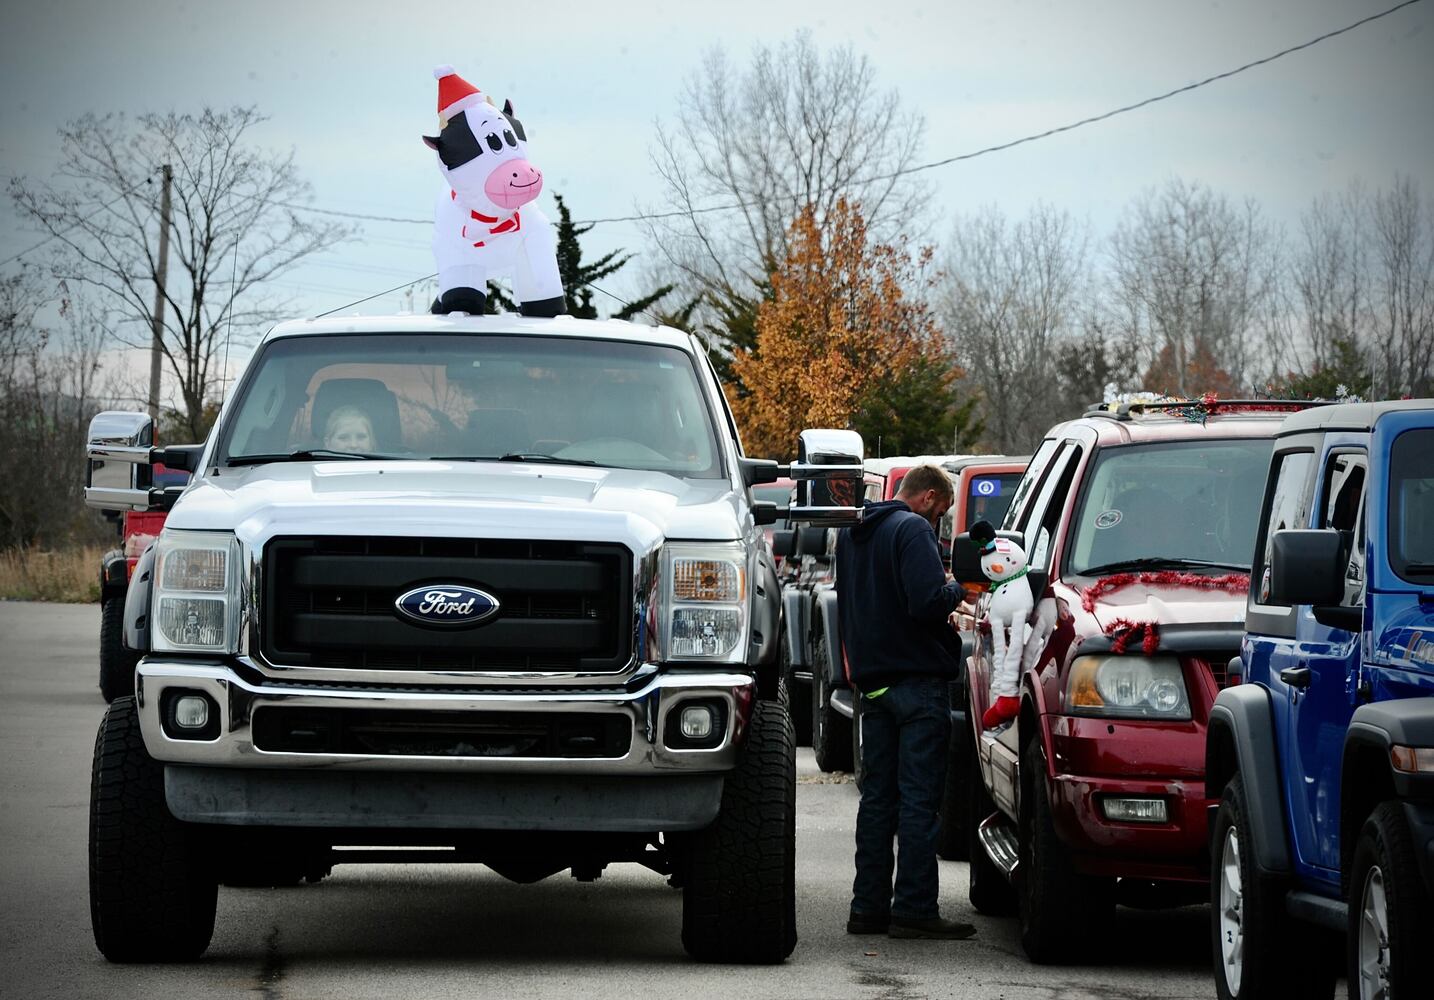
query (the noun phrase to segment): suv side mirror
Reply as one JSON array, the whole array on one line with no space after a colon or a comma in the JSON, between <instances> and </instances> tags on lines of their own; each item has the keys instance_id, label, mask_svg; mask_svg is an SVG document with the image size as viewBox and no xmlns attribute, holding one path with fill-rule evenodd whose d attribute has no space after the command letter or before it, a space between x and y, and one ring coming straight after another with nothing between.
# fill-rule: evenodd
<instances>
[{"instance_id":1,"label":"suv side mirror","mask_svg":"<svg viewBox=\"0 0 1434 1000\"><path fill-rule=\"evenodd\" d=\"M1336 529L1288 529L1275 532L1272 539L1271 572L1269 603L1279 605L1339 605L1344 597L1344 540Z\"/></svg>"},{"instance_id":2,"label":"suv side mirror","mask_svg":"<svg viewBox=\"0 0 1434 1000\"><path fill-rule=\"evenodd\" d=\"M795 554L810 557L824 562L828 560L827 545L827 533L828 529L824 527L813 526L798 528L795 543Z\"/></svg>"},{"instance_id":3,"label":"suv side mirror","mask_svg":"<svg viewBox=\"0 0 1434 1000\"><path fill-rule=\"evenodd\" d=\"M793 523L804 523L822 527L855 525L861 521L861 500L864 476L863 462L864 446L860 435L853 431L829 429L807 429L799 435L798 459L790 466L790 477L797 481L796 502L789 508L787 519Z\"/></svg>"},{"instance_id":4,"label":"suv side mirror","mask_svg":"<svg viewBox=\"0 0 1434 1000\"><path fill-rule=\"evenodd\" d=\"M951 572L954 579L963 585L984 588L991 582L982 571L980 545L971 539L969 532L963 532L953 537L951 555ZM1009 539L1024 548L1024 539L1020 533L1011 531L996 531L997 537Z\"/></svg>"}]
</instances>

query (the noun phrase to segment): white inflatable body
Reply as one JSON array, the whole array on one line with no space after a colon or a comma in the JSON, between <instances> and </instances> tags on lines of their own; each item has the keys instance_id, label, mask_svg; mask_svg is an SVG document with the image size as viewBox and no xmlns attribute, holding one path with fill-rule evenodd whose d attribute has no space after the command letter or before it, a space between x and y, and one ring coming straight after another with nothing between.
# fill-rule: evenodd
<instances>
[{"instance_id":1,"label":"white inflatable body","mask_svg":"<svg viewBox=\"0 0 1434 1000\"><path fill-rule=\"evenodd\" d=\"M553 228L544 214L531 205L542 191L543 175L527 158L526 132L506 101L502 110L494 107L478 89L457 75L450 66L439 66L433 73L439 84L439 136L424 136L425 143L437 153L438 165L444 180L436 208L433 247L440 291L434 312L483 312L488 280L506 274L512 277L514 295L524 315L553 316L566 311Z\"/></svg>"}]
</instances>

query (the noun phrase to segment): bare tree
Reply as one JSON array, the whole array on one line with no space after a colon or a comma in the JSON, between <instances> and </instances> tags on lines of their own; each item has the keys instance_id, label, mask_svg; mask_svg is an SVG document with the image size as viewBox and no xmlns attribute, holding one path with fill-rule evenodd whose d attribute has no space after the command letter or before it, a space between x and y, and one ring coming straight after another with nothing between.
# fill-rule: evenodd
<instances>
[{"instance_id":1,"label":"bare tree","mask_svg":"<svg viewBox=\"0 0 1434 1000\"><path fill-rule=\"evenodd\" d=\"M1276 282L1274 236L1251 201L1237 207L1203 185L1175 179L1158 191L1147 192L1131 207L1111 238L1111 282L1109 293L1112 315L1120 317L1127 334L1145 345L1150 354L1149 387L1187 395L1213 389L1227 396L1247 385L1249 375L1260 362L1266 330L1261 323Z\"/></svg>"},{"instance_id":2,"label":"bare tree","mask_svg":"<svg viewBox=\"0 0 1434 1000\"><path fill-rule=\"evenodd\" d=\"M758 47L745 69L736 68L720 48L710 51L680 94L674 122L659 126L653 160L662 182L662 201L654 210L676 214L646 222L648 234L680 278L679 297L686 302L702 296L708 308L700 318L726 328L721 311L755 315L755 303L777 263L787 258L789 229L805 206L812 205L820 226L842 198L861 203L874 239L887 242L901 232L916 239L930 189L920 181L896 171L915 162L923 141L924 119L903 111L895 92L879 93L872 65L847 46L822 55L805 32L775 47Z\"/></svg>"},{"instance_id":3,"label":"bare tree","mask_svg":"<svg viewBox=\"0 0 1434 1000\"><path fill-rule=\"evenodd\" d=\"M221 350L231 326L242 339L283 314L285 303L271 295L266 285L301 260L351 235L347 226L301 218L292 206L309 196L309 185L298 176L292 155L266 152L251 145L249 133L265 119L252 107L187 114L145 114L132 121L122 116L85 116L60 128L62 164L54 184L12 178L9 192L20 211L56 240L51 270L55 278L96 289L104 306L120 317L113 336L128 346L149 347L158 258L161 165L172 164L174 176L170 244L171 262L164 296L162 349L169 369L177 381L188 432L197 440L205 431L205 408L221 378Z\"/></svg>"},{"instance_id":4,"label":"bare tree","mask_svg":"<svg viewBox=\"0 0 1434 1000\"><path fill-rule=\"evenodd\" d=\"M62 285L50 296L36 275L26 272L0 280L0 478L7 486L0 494L0 548L38 543L51 544L96 531L100 521L83 507L79 486L83 482L85 457L82 445L89 418L102 407L101 356L105 325L94 309ZM59 326L53 330L36 320L43 302L59 299Z\"/></svg>"},{"instance_id":5,"label":"bare tree","mask_svg":"<svg viewBox=\"0 0 1434 1000\"><path fill-rule=\"evenodd\" d=\"M1050 385L1054 384L1056 347L1075 332L1079 296L1087 278L1084 270L1089 235L1064 212L1039 204L1023 219L1012 223L994 206L955 222L947 260L943 313L956 355L982 393L987 442L1001 452L1013 453L1033 448L1052 421Z\"/></svg>"},{"instance_id":6,"label":"bare tree","mask_svg":"<svg viewBox=\"0 0 1434 1000\"><path fill-rule=\"evenodd\" d=\"M1397 176L1390 189L1377 192L1373 199L1372 253L1379 299L1373 328L1374 394L1428 396L1434 386L1434 202L1422 201L1416 181L1407 176Z\"/></svg>"}]
</instances>

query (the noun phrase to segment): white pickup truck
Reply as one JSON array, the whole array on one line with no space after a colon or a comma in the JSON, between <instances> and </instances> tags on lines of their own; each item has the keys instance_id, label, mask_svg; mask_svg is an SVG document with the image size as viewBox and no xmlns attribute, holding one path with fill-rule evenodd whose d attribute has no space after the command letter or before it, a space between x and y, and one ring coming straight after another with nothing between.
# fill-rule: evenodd
<instances>
[{"instance_id":1,"label":"white pickup truck","mask_svg":"<svg viewBox=\"0 0 1434 1000\"><path fill-rule=\"evenodd\" d=\"M141 654L131 695L112 702L96 740L90 830L91 917L98 949L112 961L189 959L203 953L212 935L218 886L316 882L341 861L475 861L523 883L564 871L594 880L610 862L640 862L684 890L682 941L691 956L713 961L782 962L795 946L794 738L777 671L781 600L763 525L779 517L829 526L857 521L859 510L832 498L860 496L862 443L853 431L805 430L791 466L744 457L733 419L701 343L677 330L616 322L451 315L295 321L263 338L205 444L154 449L147 416L107 411L91 424L86 501L104 510L169 510L163 533L138 564L125 600L125 644ZM787 512L752 498L751 487L782 475L798 480L798 500ZM157 462L194 473L182 490L146 487L145 466Z\"/></svg>"}]
</instances>

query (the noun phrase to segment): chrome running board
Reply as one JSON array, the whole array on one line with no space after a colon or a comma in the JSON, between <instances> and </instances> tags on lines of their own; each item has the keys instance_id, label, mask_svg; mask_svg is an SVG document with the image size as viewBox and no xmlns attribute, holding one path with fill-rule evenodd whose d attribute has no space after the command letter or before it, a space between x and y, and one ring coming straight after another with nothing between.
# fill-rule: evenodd
<instances>
[{"instance_id":1,"label":"chrome running board","mask_svg":"<svg viewBox=\"0 0 1434 1000\"><path fill-rule=\"evenodd\" d=\"M1001 813L996 812L981 822L978 828L978 838L991 862L1001 869L1008 879L1012 878L1019 863L1019 849L1016 831L1011 823Z\"/></svg>"}]
</instances>

